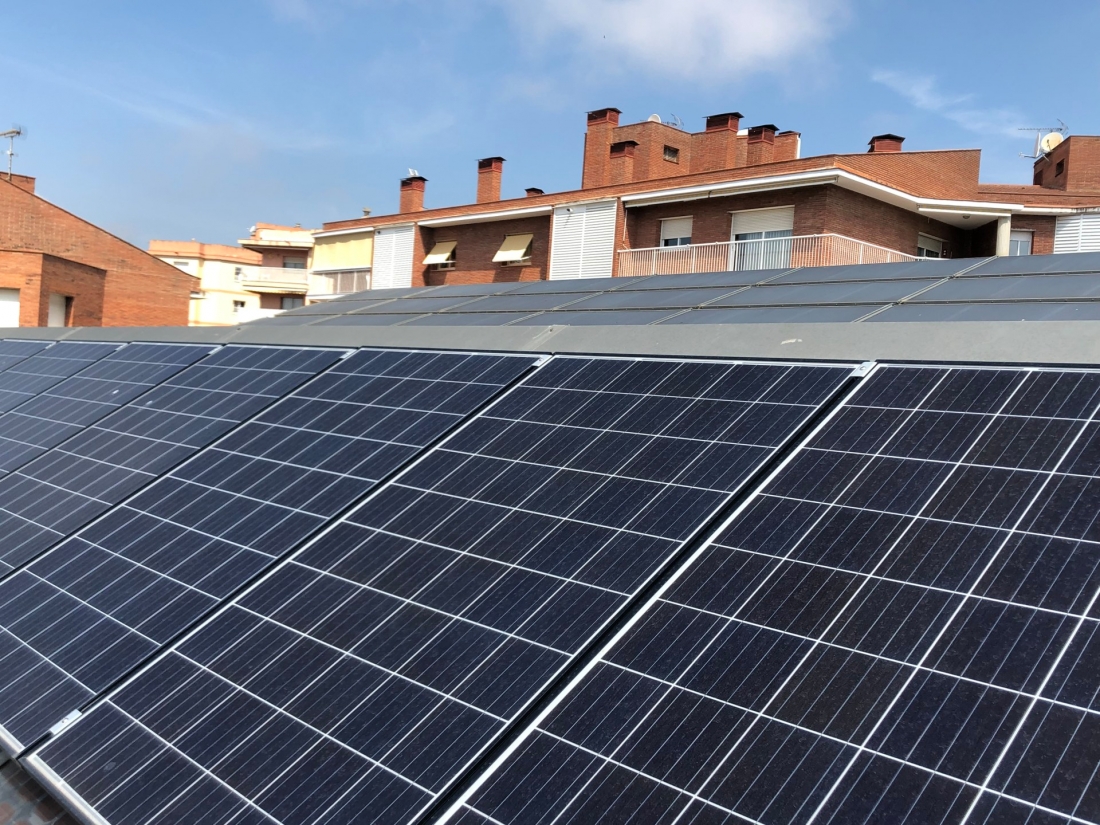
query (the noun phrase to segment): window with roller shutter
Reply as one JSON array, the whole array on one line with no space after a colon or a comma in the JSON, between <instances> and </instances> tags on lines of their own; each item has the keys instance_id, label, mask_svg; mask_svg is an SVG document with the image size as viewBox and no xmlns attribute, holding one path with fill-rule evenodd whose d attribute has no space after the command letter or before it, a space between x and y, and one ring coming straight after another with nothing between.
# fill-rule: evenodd
<instances>
[{"instance_id":1,"label":"window with roller shutter","mask_svg":"<svg viewBox=\"0 0 1100 825\"><path fill-rule=\"evenodd\" d=\"M550 279L610 277L612 273L617 201L607 201L558 207L554 209L549 275Z\"/></svg>"}]
</instances>

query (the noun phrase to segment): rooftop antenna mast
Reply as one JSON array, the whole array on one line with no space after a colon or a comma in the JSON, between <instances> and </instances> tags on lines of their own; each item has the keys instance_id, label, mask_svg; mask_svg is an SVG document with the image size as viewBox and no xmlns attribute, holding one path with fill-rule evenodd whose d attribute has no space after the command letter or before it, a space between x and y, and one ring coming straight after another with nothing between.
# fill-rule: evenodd
<instances>
[{"instance_id":1,"label":"rooftop antenna mast","mask_svg":"<svg viewBox=\"0 0 1100 825\"><path fill-rule=\"evenodd\" d=\"M1019 153L1021 157L1035 160L1044 156L1065 137L1068 128L1064 122L1058 119L1059 127L1023 127L1017 130L1035 132L1035 146L1032 154ZM1051 134L1057 134L1058 138L1046 140Z\"/></svg>"},{"instance_id":2,"label":"rooftop antenna mast","mask_svg":"<svg viewBox=\"0 0 1100 825\"><path fill-rule=\"evenodd\" d=\"M14 151L14 142L15 138L20 137L24 134L24 129L19 126L15 126L7 131L0 132L0 139L5 138L9 139L9 146L5 153L7 156L7 178L10 182L12 178L12 166L13 158L17 155Z\"/></svg>"}]
</instances>

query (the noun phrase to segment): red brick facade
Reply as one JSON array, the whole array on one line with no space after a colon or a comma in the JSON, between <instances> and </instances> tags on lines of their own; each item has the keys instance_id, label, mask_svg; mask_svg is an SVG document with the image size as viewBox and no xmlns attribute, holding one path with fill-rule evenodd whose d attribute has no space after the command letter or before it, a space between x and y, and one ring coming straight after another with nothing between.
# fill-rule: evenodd
<instances>
[{"instance_id":1,"label":"red brick facade","mask_svg":"<svg viewBox=\"0 0 1100 825\"><path fill-rule=\"evenodd\" d=\"M21 280L21 325L45 324L49 292L74 297L72 324L90 326L132 326L187 325L191 290L196 282L193 277L52 204L34 195L28 188L0 179L0 251L8 253L38 253L38 274L27 274L35 268L34 257L0 256L0 280Z\"/></svg>"},{"instance_id":2,"label":"red brick facade","mask_svg":"<svg viewBox=\"0 0 1100 825\"><path fill-rule=\"evenodd\" d=\"M421 265L426 253L414 251L413 278L414 285L433 285L528 281L544 279L548 276L551 219L547 216L449 227L422 228L420 247L429 251L436 243L453 240L457 242L454 269L437 270ZM533 235L529 265L511 265L492 262L506 235L529 233Z\"/></svg>"},{"instance_id":3,"label":"red brick facade","mask_svg":"<svg viewBox=\"0 0 1100 825\"><path fill-rule=\"evenodd\" d=\"M324 224L329 231L456 219L470 221L444 230L417 225L412 283L418 285L549 277L550 262L540 249L549 249L550 217L537 219L535 258L519 275L490 261L503 236L504 214L607 200L618 202L618 218L612 243L615 252L660 246L660 219L692 216L692 244L730 241L732 211L793 205L795 236L839 235L909 255L917 254L919 235L937 239L951 258L996 255L999 220L1010 215L1013 229L1033 231L1033 254L1052 253L1057 216L1075 209L1100 210L1100 137L1074 136L1036 164L1038 185L980 184L980 150L903 151L904 137L891 134L875 135L864 152L799 158L800 134L767 124L741 129L742 116L735 111L706 118L706 130L694 134L655 120L619 125L620 110L609 108L588 112L581 189L556 193L528 190L525 198L497 200L502 169L497 158L486 159L475 204L425 209L423 177L402 181L402 212ZM419 263L436 240L457 240L457 267L431 273ZM1048 167L1058 173L1055 183L1044 178ZM620 256L615 254L611 272L618 275Z\"/></svg>"}]
</instances>

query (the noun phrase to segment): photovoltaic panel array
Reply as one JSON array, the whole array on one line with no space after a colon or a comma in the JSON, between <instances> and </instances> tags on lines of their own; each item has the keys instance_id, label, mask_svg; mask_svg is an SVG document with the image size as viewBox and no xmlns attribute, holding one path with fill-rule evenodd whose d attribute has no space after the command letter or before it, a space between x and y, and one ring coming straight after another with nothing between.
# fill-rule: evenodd
<instances>
[{"instance_id":1,"label":"photovoltaic panel array","mask_svg":"<svg viewBox=\"0 0 1100 825\"><path fill-rule=\"evenodd\" d=\"M49 347L52 342L48 341L35 341L12 339L0 340L0 371L5 370L29 357L38 353Z\"/></svg>"},{"instance_id":2,"label":"photovoltaic panel array","mask_svg":"<svg viewBox=\"0 0 1100 825\"><path fill-rule=\"evenodd\" d=\"M111 823L407 822L426 810L682 550L850 377L852 367L555 357L502 398L99 703L30 759L38 772L80 805Z\"/></svg>"},{"instance_id":3,"label":"photovoltaic panel array","mask_svg":"<svg viewBox=\"0 0 1100 825\"><path fill-rule=\"evenodd\" d=\"M852 823L906 822L1059 823L1100 821L1099 595L1100 591L1100 374L1080 371L895 367L880 368L792 459L696 554L501 762L451 820L463 823L675 822Z\"/></svg>"},{"instance_id":4,"label":"photovoltaic panel array","mask_svg":"<svg viewBox=\"0 0 1100 825\"><path fill-rule=\"evenodd\" d=\"M117 343L60 342L27 357L16 360L0 372L0 412L9 411L95 362L125 345ZM20 341L17 352L26 350Z\"/></svg>"},{"instance_id":5,"label":"photovoltaic panel array","mask_svg":"<svg viewBox=\"0 0 1100 825\"><path fill-rule=\"evenodd\" d=\"M125 346L0 416L0 477L9 473L140 395L213 351L212 346L138 343Z\"/></svg>"},{"instance_id":6,"label":"photovoltaic panel array","mask_svg":"<svg viewBox=\"0 0 1100 825\"><path fill-rule=\"evenodd\" d=\"M356 501L380 481L465 418L533 365L535 357L369 350L360 350L286 397L0 584L0 736L14 754L128 673Z\"/></svg>"},{"instance_id":7,"label":"photovoltaic panel array","mask_svg":"<svg viewBox=\"0 0 1100 825\"><path fill-rule=\"evenodd\" d=\"M217 351L0 480L0 530L6 537L0 548L0 574L23 565L118 502L340 358L345 351L297 348L229 346ZM0 378L24 367L42 356L36 356L2 374Z\"/></svg>"}]
</instances>

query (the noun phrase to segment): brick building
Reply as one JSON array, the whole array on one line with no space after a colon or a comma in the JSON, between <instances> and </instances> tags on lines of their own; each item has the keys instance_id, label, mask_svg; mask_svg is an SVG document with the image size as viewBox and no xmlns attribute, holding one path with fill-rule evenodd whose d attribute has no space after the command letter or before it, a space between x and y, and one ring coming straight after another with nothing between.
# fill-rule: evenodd
<instances>
[{"instance_id":1,"label":"brick building","mask_svg":"<svg viewBox=\"0 0 1100 825\"><path fill-rule=\"evenodd\" d=\"M346 267L371 268L372 288L626 275L663 274L909 260L919 257L962 257L1100 250L1100 137L1073 136L1036 162L1033 185L1008 185L979 183L980 150L904 151L901 135L877 135L858 153L801 157L801 134L768 124L742 128L740 112L707 116L703 132L690 133L656 118L620 126L617 108L588 112L580 190L548 194L532 187L521 199L500 200L505 159L491 156L478 162L476 202L459 206L425 209L426 179L417 175L401 180L399 213L326 223L317 240L348 236L372 240L359 246L361 260L342 262Z\"/></svg>"},{"instance_id":2,"label":"brick building","mask_svg":"<svg viewBox=\"0 0 1100 825\"><path fill-rule=\"evenodd\" d=\"M197 282L193 277L35 195L35 178L13 175L0 177L0 326L142 326L187 324L190 295Z\"/></svg>"}]
</instances>

